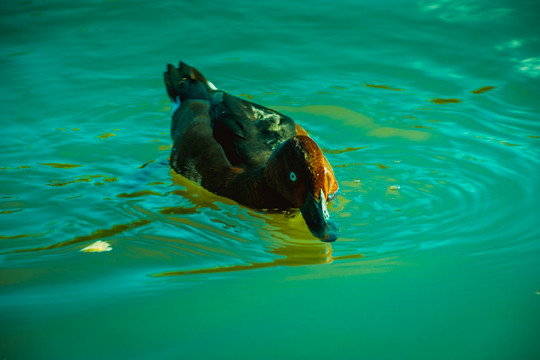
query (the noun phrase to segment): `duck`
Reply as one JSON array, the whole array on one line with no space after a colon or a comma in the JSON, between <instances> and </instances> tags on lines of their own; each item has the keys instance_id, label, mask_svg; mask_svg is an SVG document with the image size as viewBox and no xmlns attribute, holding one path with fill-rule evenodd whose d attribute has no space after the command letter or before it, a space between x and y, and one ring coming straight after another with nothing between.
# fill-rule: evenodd
<instances>
[{"instance_id":1,"label":"duck","mask_svg":"<svg viewBox=\"0 0 540 360\"><path fill-rule=\"evenodd\" d=\"M317 144L300 125L291 118L276 111L220 90L197 69L180 61L178 67L168 64L164 76L165 86L172 105L171 135L173 143L169 160L170 166L176 173L198 183L212 193L231 199L244 206L265 211L298 209L312 235L325 242L332 242L337 239L339 231L328 210L327 203L334 199L339 187L332 167Z\"/></svg>"}]
</instances>

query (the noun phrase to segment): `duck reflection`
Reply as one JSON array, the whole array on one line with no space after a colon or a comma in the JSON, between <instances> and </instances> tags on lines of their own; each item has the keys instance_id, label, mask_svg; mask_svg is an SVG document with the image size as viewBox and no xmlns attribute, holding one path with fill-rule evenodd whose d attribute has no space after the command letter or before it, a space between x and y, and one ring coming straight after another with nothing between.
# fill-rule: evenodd
<instances>
[{"instance_id":1,"label":"duck reflection","mask_svg":"<svg viewBox=\"0 0 540 360\"><path fill-rule=\"evenodd\" d=\"M307 245L301 246L294 246L288 245L278 248L270 250L270 253L281 257L269 262L257 263L253 263L246 265L237 265L226 267L222 267L181 271L166 272L154 275L155 276L195 275L196 274L221 273L282 266L292 266L311 265L331 263L335 259L332 256L332 246L329 244L318 245L314 244L311 246Z\"/></svg>"},{"instance_id":2,"label":"duck reflection","mask_svg":"<svg viewBox=\"0 0 540 360\"><path fill-rule=\"evenodd\" d=\"M298 211L274 212L261 212L245 209L253 222L257 224L252 230L257 232L258 238L267 243L265 252L275 258L270 261L229 266L164 272L152 276L173 276L231 272L282 266L295 266L325 264L329 264L336 260L356 258L363 258L362 254L339 256L334 256L332 244L318 241L312 237ZM181 196L191 202L192 206L174 207L163 208L160 212L164 215L169 216L198 213L203 212L205 207L222 212L227 206L240 207L234 201L213 194L198 186L195 183L173 173L173 181L185 189L175 190L173 194ZM225 221L221 219L208 219L212 222L225 224L228 228L238 228L232 221ZM169 219L174 222L179 219ZM238 241L245 241L239 237Z\"/></svg>"}]
</instances>

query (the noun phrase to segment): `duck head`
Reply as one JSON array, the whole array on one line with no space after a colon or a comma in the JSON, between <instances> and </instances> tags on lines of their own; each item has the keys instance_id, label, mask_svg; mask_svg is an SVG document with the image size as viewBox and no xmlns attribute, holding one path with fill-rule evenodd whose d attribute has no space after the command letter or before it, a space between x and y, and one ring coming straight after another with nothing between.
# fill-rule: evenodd
<instances>
[{"instance_id":1,"label":"duck head","mask_svg":"<svg viewBox=\"0 0 540 360\"><path fill-rule=\"evenodd\" d=\"M326 242L336 241L338 232L336 225L330 217L327 207L327 202L337 190L337 184L332 169L316 143L308 136L299 135L291 138L282 143L272 152L265 169L265 177L269 185L292 204L294 208L299 208L309 229L314 236Z\"/></svg>"}]
</instances>

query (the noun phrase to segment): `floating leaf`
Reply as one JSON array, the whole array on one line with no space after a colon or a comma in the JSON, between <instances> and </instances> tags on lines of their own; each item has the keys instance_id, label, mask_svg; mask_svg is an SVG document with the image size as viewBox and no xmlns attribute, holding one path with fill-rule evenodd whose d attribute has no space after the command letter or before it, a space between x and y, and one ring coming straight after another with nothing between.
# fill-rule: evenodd
<instances>
[{"instance_id":1,"label":"floating leaf","mask_svg":"<svg viewBox=\"0 0 540 360\"><path fill-rule=\"evenodd\" d=\"M80 251L85 252L101 252L108 251L112 250L112 248L108 242L99 240L88 246L80 250Z\"/></svg>"}]
</instances>

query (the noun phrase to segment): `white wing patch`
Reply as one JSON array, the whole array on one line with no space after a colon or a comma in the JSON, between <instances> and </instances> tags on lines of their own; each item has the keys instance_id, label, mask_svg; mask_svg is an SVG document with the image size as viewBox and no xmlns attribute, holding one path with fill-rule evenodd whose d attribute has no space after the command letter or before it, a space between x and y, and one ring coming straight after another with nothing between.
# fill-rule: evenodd
<instances>
[{"instance_id":1,"label":"white wing patch","mask_svg":"<svg viewBox=\"0 0 540 360\"><path fill-rule=\"evenodd\" d=\"M257 108L252 108L253 113L258 119L259 120L268 121L267 125L269 131L278 131L280 130L279 121L279 117L277 114L273 113L269 113Z\"/></svg>"},{"instance_id":2,"label":"white wing patch","mask_svg":"<svg viewBox=\"0 0 540 360\"><path fill-rule=\"evenodd\" d=\"M209 86L210 88L210 89L214 90L218 90L218 89L214 84L209 81L207 81L208 88Z\"/></svg>"}]
</instances>

